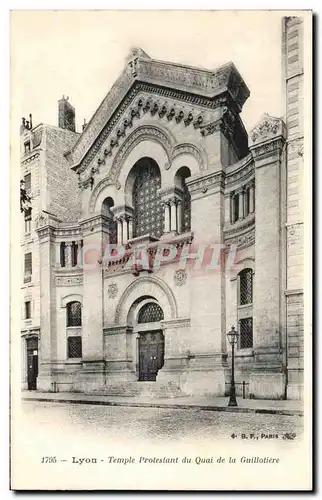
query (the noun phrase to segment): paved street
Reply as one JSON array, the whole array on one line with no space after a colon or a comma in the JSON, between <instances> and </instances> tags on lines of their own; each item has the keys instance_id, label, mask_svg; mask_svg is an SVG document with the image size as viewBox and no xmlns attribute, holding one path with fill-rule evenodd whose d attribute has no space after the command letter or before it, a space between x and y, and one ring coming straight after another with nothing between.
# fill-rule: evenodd
<instances>
[{"instance_id":1,"label":"paved street","mask_svg":"<svg viewBox=\"0 0 322 500\"><path fill-rule=\"evenodd\" d=\"M178 441L202 438L215 440L220 439L231 439L230 435L252 434L256 435L267 434L276 434L280 436L285 433L295 433L298 439L302 432L303 417L293 416L218 412L192 409L181 410L173 409L120 407L114 406L103 406L38 402L22 402L22 413L24 425L30 429L36 426L38 434L52 426L56 431L80 433L85 437L95 436L105 440L111 437L119 436L125 439L161 441L167 438Z\"/></svg>"},{"instance_id":2,"label":"paved street","mask_svg":"<svg viewBox=\"0 0 322 500\"><path fill-rule=\"evenodd\" d=\"M246 413L233 413L193 409L180 409L91 405L30 401L18 402L13 411L14 427L12 438L14 454L12 459L16 476L22 478L19 484L33 488L46 489L67 488L120 489L163 489L167 487L193 489L202 487L206 489L234 487L237 476L231 473L237 470L243 471L242 482L246 489L264 486L263 477L267 488L276 487L288 475L288 481L301 480L301 474L295 477L293 472L303 465L302 427L304 419L298 416ZM263 463L252 462L258 459L276 461L267 463L263 476ZM294 438L285 440L285 433ZM234 480L226 481L227 477Z\"/></svg>"}]
</instances>

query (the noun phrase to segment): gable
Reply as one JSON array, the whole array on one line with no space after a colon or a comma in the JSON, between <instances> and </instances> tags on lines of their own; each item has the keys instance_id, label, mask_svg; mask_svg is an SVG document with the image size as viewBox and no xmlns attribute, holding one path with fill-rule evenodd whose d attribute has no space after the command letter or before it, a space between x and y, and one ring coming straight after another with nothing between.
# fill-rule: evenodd
<instances>
[{"instance_id":1,"label":"gable","mask_svg":"<svg viewBox=\"0 0 322 500\"><path fill-rule=\"evenodd\" d=\"M196 104L206 109L212 109L218 106L218 99L224 95L231 100L235 107L238 114L241 110L243 105L249 95L249 91L233 63L229 63L214 71L195 68L151 59L140 49L135 49L120 76L104 99L72 149L65 154L74 170L80 172L84 171L107 139L120 119L129 108L140 92L146 92L158 95L165 98L171 98ZM125 132L124 128L117 131L120 138Z\"/></svg>"}]
</instances>

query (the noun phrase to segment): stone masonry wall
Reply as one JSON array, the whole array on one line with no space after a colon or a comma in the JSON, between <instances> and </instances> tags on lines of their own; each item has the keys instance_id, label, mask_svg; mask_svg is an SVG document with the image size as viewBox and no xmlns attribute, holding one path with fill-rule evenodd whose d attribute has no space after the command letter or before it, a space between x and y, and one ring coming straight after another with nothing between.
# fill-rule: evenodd
<instances>
[{"instance_id":1,"label":"stone masonry wall","mask_svg":"<svg viewBox=\"0 0 322 500\"><path fill-rule=\"evenodd\" d=\"M63 221L77 221L80 217L81 213L80 202L80 192L76 173L71 170L70 166L63 155L64 151L68 150L72 146L76 140L78 135L75 133L64 129L48 126L46 129L46 163L45 163L47 183L48 210Z\"/></svg>"},{"instance_id":2,"label":"stone masonry wall","mask_svg":"<svg viewBox=\"0 0 322 500\"><path fill-rule=\"evenodd\" d=\"M303 290L304 266L304 243L303 220L304 216L303 205L304 200L303 185L303 132L303 45L303 19L295 17L284 18L283 25L283 45L285 92L285 115L287 127L286 161L287 179L287 222L286 263L287 267L286 300L286 314L288 345L288 398L297 398L302 396L304 341L304 325L303 321L304 315Z\"/></svg>"}]
</instances>

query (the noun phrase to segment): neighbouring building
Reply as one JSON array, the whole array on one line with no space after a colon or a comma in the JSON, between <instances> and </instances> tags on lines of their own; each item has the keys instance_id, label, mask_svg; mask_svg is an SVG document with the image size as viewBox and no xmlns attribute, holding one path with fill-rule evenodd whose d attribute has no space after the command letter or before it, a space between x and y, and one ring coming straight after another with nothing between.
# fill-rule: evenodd
<instances>
[{"instance_id":1,"label":"neighbouring building","mask_svg":"<svg viewBox=\"0 0 322 500\"><path fill-rule=\"evenodd\" d=\"M303 186L303 52L301 46L303 24L300 18L283 18L283 56L285 103L285 116L280 118L264 115L248 134L239 115L251 92L232 62L211 71L152 59L141 49L133 49L121 74L81 134L75 133L75 111L66 97L59 101L58 127L32 124L24 119L21 128L21 192L23 268L22 371L23 388L44 391L74 391L91 393L168 396L215 394L228 394L230 378L230 348L226 334L234 324L239 334L235 360L237 394L255 398L302 398L303 379Z\"/></svg>"}]
</instances>

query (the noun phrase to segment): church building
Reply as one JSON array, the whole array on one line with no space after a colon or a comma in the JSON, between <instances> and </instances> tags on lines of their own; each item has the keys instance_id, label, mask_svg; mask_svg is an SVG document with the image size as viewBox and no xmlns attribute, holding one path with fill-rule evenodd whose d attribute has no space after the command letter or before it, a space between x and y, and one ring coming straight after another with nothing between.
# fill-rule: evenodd
<instances>
[{"instance_id":1,"label":"church building","mask_svg":"<svg viewBox=\"0 0 322 500\"><path fill-rule=\"evenodd\" d=\"M75 110L66 96L58 102L58 126L32 124L32 117L23 120L20 130L21 145L22 289L21 365L22 389L29 390L115 395L169 397L213 395L222 396L229 393L231 353L227 335L233 325L238 333L235 355L236 393L248 398L275 399L301 399L303 394L303 185L303 82L302 19L292 17L283 19L283 59L285 111L281 118L259 112L258 123L252 130L246 131L240 114L251 92L233 62L211 70L153 59L140 48L132 49L122 72L80 134L75 131Z\"/></svg>"}]
</instances>

